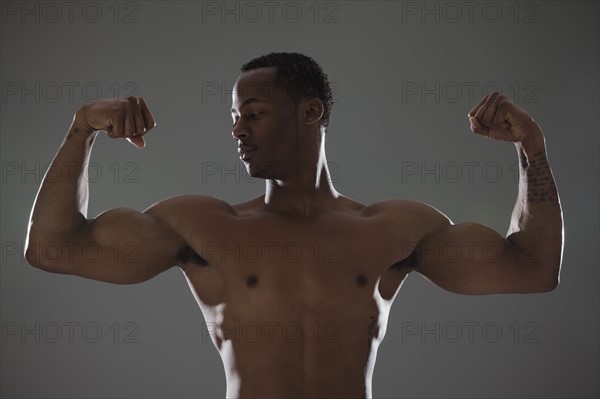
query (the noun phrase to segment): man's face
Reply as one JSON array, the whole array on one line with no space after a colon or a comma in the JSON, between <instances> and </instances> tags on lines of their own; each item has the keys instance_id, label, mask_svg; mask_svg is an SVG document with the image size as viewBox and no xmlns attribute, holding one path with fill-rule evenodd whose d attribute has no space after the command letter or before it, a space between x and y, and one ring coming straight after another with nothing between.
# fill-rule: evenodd
<instances>
[{"instance_id":1,"label":"man's face","mask_svg":"<svg viewBox=\"0 0 600 399\"><path fill-rule=\"evenodd\" d=\"M251 176L267 179L285 179L298 170L299 130L297 124L298 119L295 106L285 92L285 88L275 87L276 66L271 68L263 68L241 73L234 87L232 98L233 138L237 140L241 158Z\"/></svg>"}]
</instances>

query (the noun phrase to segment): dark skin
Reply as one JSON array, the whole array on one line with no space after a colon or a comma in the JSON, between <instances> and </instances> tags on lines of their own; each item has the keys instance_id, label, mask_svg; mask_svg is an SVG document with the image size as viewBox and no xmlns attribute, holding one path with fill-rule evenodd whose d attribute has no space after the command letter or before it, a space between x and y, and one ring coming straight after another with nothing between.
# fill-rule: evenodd
<instances>
[{"instance_id":1,"label":"dark skin","mask_svg":"<svg viewBox=\"0 0 600 399\"><path fill-rule=\"evenodd\" d=\"M125 208L110 209L94 218L87 219L87 184L81 166L88 161L97 132L106 131L111 138L124 138L143 149L145 135L156 123L143 99L104 100L84 106L77 113L52 166L79 165L77 178L44 179L34 205L28 236L27 260L33 265L47 271L74 275L117 284L141 283L176 265L182 270L203 313L211 337L224 362L227 381L227 397L335 397L352 398L371 397L371 380L378 346L384 337L390 307L408 273L415 272L444 289L461 294L531 293L552 291L558 284L563 242L562 214L554 181L545 154L545 141L540 127L526 112L498 92L484 97L469 113L472 132L494 139L514 142L521 161L520 187L507 238L478 223L455 224L430 205L398 198L365 205L339 194L330 181L325 152L325 132L322 126L323 104L318 98L304 98L296 107L280 88L250 91L248 87L273 88L276 68L265 68L242 73L236 82L232 106L233 136L249 174L266 180L265 194L234 206L209 196L179 196L162 201L141 212ZM47 259L39 249L50 243L71 247L60 258ZM114 257L114 243L129 243L136 249L133 257ZM101 258L89 263L80 248L93 244L101 248ZM459 258L448 259L443 249L450 245L463 249Z\"/></svg>"}]
</instances>

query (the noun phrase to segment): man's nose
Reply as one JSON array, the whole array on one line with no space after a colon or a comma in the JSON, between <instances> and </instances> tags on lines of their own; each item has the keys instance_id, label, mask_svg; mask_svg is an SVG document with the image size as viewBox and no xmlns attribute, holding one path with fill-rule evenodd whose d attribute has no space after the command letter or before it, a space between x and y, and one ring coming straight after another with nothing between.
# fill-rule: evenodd
<instances>
[{"instance_id":1,"label":"man's nose","mask_svg":"<svg viewBox=\"0 0 600 399\"><path fill-rule=\"evenodd\" d=\"M244 126L243 126L241 121L238 121L234 126L232 132L232 136L234 140L244 140L248 137L248 133Z\"/></svg>"}]
</instances>

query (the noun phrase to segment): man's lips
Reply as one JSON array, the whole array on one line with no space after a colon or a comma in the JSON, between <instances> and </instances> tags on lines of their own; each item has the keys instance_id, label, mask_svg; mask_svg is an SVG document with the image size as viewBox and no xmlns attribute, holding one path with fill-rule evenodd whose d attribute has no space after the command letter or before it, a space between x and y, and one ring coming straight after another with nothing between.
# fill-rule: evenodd
<instances>
[{"instance_id":1,"label":"man's lips","mask_svg":"<svg viewBox=\"0 0 600 399\"><path fill-rule=\"evenodd\" d=\"M255 148L253 147L242 147L238 149L238 151L242 160L248 160L251 156L255 150Z\"/></svg>"}]
</instances>

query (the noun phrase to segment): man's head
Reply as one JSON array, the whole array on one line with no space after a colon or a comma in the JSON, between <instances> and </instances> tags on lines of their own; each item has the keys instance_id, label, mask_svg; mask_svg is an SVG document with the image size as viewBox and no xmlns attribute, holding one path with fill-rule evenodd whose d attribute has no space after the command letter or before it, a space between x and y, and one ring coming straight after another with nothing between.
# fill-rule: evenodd
<instances>
[{"instance_id":1,"label":"man's head","mask_svg":"<svg viewBox=\"0 0 600 399\"><path fill-rule=\"evenodd\" d=\"M291 102L297 106L302 99L319 98L323 104L323 115L321 120L321 124L324 128L328 128L333 103L332 92L329 80L327 74L323 72L321 66L311 57L298 53L272 53L255 58L242 66L240 70L246 72L262 68L267 68L276 67L275 85L283 90Z\"/></svg>"},{"instance_id":2,"label":"man's head","mask_svg":"<svg viewBox=\"0 0 600 399\"><path fill-rule=\"evenodd\" d=\"M233 136L238 142L242 152L248 152L243 158L252 176L271 179L285 179L286 169L288 176L290 168L302 168L309 162L314 162L319 156L322 137L328 125L332 102L331 88L326 75L312 58L296 53L273 53L257 58L243 65L234 87L232 98Z\"/></svg>"}]
</instances>

